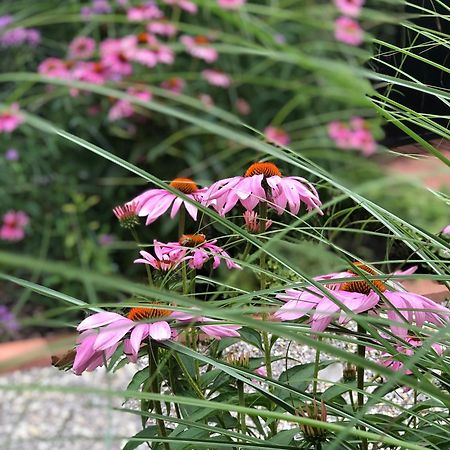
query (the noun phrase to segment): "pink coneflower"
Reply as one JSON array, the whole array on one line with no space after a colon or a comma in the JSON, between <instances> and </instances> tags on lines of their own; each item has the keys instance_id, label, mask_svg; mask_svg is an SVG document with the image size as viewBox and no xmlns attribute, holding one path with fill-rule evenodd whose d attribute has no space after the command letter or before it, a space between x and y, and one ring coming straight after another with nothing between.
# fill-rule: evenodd
<instances>
[{"instance_id":1,"label":"pink coneflower","mask_svg":"<svg viewBox=\"0 0 450 450\"><path fill-rule=\"evenodd\" d=\"M338 10L344 15L352 17L356 17L360 15L361 10L366 0L334 0L335 5Z\"/></svg>"},{"instance_id":2,"label":"pink coneflower","mask_svg":"<svg viewBox=\"0 0 450 450\"><path fill-rule=\"evenodd\" d=\"M450 234L450 225L447 225L441 232L441 234L446 235L446 234Z\"/></svg>"},{"instance_id":3,"label":"pink coneflower","mask_svg":"<svg viewBox=\"0 0 450 450\"><path fill-rule=\"evenodd\" d=\"M370 156L376 152L377 147L377 143L374 138L371 132L365 129L360 129L362 130L357 130L352 133L350 137L350 146L357 149L361 150L364 156Z\"/></svg>"},{"instance_id":4,"label":"pink coneflower","mask_svg":"<svg viewBox=\"0 0 450 450\"><path fill-rule=\"evenodd\" d=\"M158 35L166 36L170 36L168 37L174 36L177 32L177 27L173 24L167 21L163 20L159 21L153 21L149 23L146 27L149 33L160 34Z\"/></svg>"},{"instance_id":5,"label":"pink coneflower","mask_svg":"<svg viewBox=\"0 0 450 450\"><path fill-rule=\"evenodd\" d=\"M283 146L286 146L290 144L291 140L287 132L285 131L281 128L279 127L269 126L265 128L264 133L267 140L272 143Z\"/></svg>"},{"instance_id":6,"label":"pink coneflower","mask_svg":"<svg viewBox=\"0 0 450 450\"><path fill-rule=\"evenodd\" d=\"M139 224L139 220L137 214L137 205L135 202L131 202L124 205L117 206L113 208L113 212L119 221L121 226L125 228L132 228Z\"/></svg>"},{"instance_id":7,"label":"pink coneflower","mask_svg":"<svg viewBox=\"0 0 450 450\"><path fill-rule=\"evenodd\" d=\"M278 214L282 214L288 206L291 213L297 215L303 201L308 210L316 209L321 214L320 208L321 204L317 191L308 181L300 177L284 177L276 165L270 162L258 162L251 165L247 170L244 175L220 180L209 187L203 197L205 206L212 206L222 215L227 214L239 201L246 210L252 211L260 202L267 202L269 207L275 209Z\"/></svg>"},{"instance_id":8,"label":"pink coneflower","mask_svg":"<svg viewBox=\"0 0 450 450\"><path fill-rule=\"evenodd\" d=\"M261 230L261 222L258 218L258 214L254 211L245 211L243 215L245 223L245 228L251 233L259 233ZM273 220L265 220L263 230L268 230L271 226L273 222L271 221Z\"/></svg>"},{"instance_id":9,"label":"pink coneflower","mask_svg":"<svg viewBox=\"0 0 450 450\"><path fill-rule=\"evenodd\" d=\"M18 241L22 240L25 236L25 228L29 221L29 216L23 211L16 211L10 210L3 215L3 223L0 229L0 239L8 241Z\"/></svg>"},{"instance_id":10,"label":"pink coneflower","mask_svg":"<svg viewBox=\"0 0 450 450\"><path fill-rule=\"evenodd\" d=\"M154 35L144 32L137 34L137 43L141 45L134 50L131 55L131 59L149 67L154 67L157 63L168 64L173 64L175 56L172 49L160 43L160 42Z\"/></svg>"},{"instance_id":11,"label":"pink coneflower","mask_svg":"<svg viewBox=\"0 0 450 450\"><path fill-rule=\"evenodd\" d=\"M288 302L273 316L281 320L294 320L314 310L317 312L311 318L313 331L323 331L332 321L335 314L341 313L340 322L345 323L348 319L339 303L344 305L354 313L359 313L371 310L376 307L385 311L391 322L390 328L394 334L402 338L407 337L407 328L399 325L414 323L421 328L426 321L440 327L450 319L450 310L423 296L409 292L400 291L401 286L396 283L386 284L379 280L372 280L370 285L366 280L356 281L349 280L344 282L336 282L330 285L325 285L324 288L329 291L329 297L312 285L305 290L288 289L285 294L278 294L277 298ZM342 273L330 274L315 279L330 280L341 278L351 278L359 275L355 272L349 271ZM369 275L378 275L372 268L360 263L354 263L358 268ZM397 274L404 274L411 273L414 268L409 270ZM330 297L334 297L338 302L334 301ZM374 285L377 291L373 290Z\"/></svg>"},{"instance_id":12,"label":"pink coneflower","mask_svg":"<svg viewBox=\"0 0 450 450\"><path fill-rule=\"evenodd\" d=\"M142 21L146 21L163 17L162 11L152 2L144 3L146 4L131 7L127 12L127 19L133 22Z\"/></svg>"},{"instance_id":13,"label":"pink coneflower","mask_svg":"<svg viewBox=\"0 0 450 450\"><path fill-rule=\"evenodd\" d=\"M202 77L211 85L226 88L230 86L232 81L230 76L221 71L213 69L206 69L201 72Z\"/></svg>"},{"instance_id":14,"label":"pink coneflower","mask_svg":"<svg viewBox=\"0 0 450 450\"><path fill-rule=\"evenodd\" d=\"M21 27L17 27L6 31L0 37L0 45L6 47L17 46L27 44L34 47L39 44L41 39L41 35L39 31L35 29L29 29Z\"/></svg>"},{"instance_id":15,"label":"pink coneflower","mask_svg":"<svg viewBox=\"0 0 450 450\"><path fill-rule=\"evenodd\" d=\"M195 37L186 35L180 37L180 41L185 47L187 52L193 56L199 59L203 60L208 63L214 63L218 58L218 53L216 49L210 47L210 40L205 36L200 35Z\"/></svg>"},{"instance_id":16,"label":"pink coneflower","mask_svg":"<svg viewBox=\"0 0 450 450\"><path fill-rule=\"evenodd\" d=\"M4 28L14 22L14 17L10 15L2 15L4 16L0 16L0 32L2 28Z\"/></svg>"},{"instance_id":17,"label":"pink coneflower","mask_svg":"<svg viewBox=\"0 0 450 450\"><path fill-rule=\"evenodd\" d=\"M81 322L77 328L80 333L73 368L74 372L78 375L85 371L90 371L104 364L116 350L120 342L124 341L124 352L130 360L136 362L141 344L149 338L158 341L168 340L178 333L170 326L169 321L179 320L181 324L194 321L199 322L211 322L211 319L173 311L163 308L157 304L152 304L142 307L132 307L125 316L112 312L101 312L90 316ZM229 336L239 336L237 330L241 327L230 325L206 325L199 326L203 331L212 337L219 338Z\"/></svg>"},{"instance_id":18,"label":"pink coneflower","mask_svg":"<svg viewBox=\"0 0 450 450\"><path fill-rule=\"evenodd\" d=\"M347 149L351 148L351 140L352 132L346 124L340 121L333 121L328 124L328 133L329 137L333 140L338 148Z\"/></svg>"},{"instance_id":19,"label":"pink coneflower","mask_svg":"<svg viewBox=\"0 0 450 450\"><path fill-rule=\"evenodd\" d=\"M186 82L181 78L177 77L173 77L168 79L161 82L161 87L172 92L173 94L177 94L178 95L182 93L186 85Z\"/></svg>"},{"instance_id":20,"label":"pink coneflower","mask_svg":"<svg viewBox=\"0 0 450 450\"><path fill-rule=\"evenodd\" d=\"M103 41L100 45L101 64L109 69L112 73L119 77L132 75L133 69L130 60L136 48L137 41L135 36L125 36L124 38L118 39L109 38Z\"/></svg>"},{"instance_id":21,"label":"pink coneflower","mask_svg":"<svg viewBox=\"0 0 450 450\"><path fill-rule=\"evenodd\" d=\"M147 251L140 251L141 258L134 260L134 263L146 264L151 266L157 270L166 272L175 268L182 262L186 253L184 249L180 248L174 248L161 242L154 240L153 243L153 247L156 258Z\"/></svg>"},{"instance_id":22,"label":"pink coneflower","mask_svg":"<svg viewBox=\"0 0 450 450\"><path fill-rule=\"evenodd\" d=\"M106 66L99 62L80 61L72 68L71 75L71 79L84 82L93 84L100 85L104 84L110 77L111 73L106 67Z\"/></svg>"},{"instance_id":23,"label":"pink coneflower","mask_svg":"<svg viewBox=\"0 0 450 450\"><path fill-rule=\"evenodd\" d=\"M43 75L53 78L60 78L67 79L71 77L71 73L69 69L69 65L66 61L56 58L51 57L47 58L40 63L38 67L38 72Z\"/></svg>"},{"instance_id":24,"label":"pink coneflower","mask_svg":"<svg viewBox=\"0 0 450 450\"><path fill-rule=\"evenodd\" d=\"M364 39L363 31L358 22L348 17L339 17L335 22L335 38L339 41L343 42L350 45L357 46L363 43Z\"/></svg>"},{"instance_id":25,"label":"pink coneflower","mask_svg":"<svg viewBox=\"0 0 450 450\"><path fill-rule=\"evenodd\" d=\"M209 109L215 106L214 100L213 99L209 94L203 93L201 94L199 94L198 97L199 101L201 101L206 108Z\"/></svg>"},{"instance_id":26,"label":"pink coneflower","mask_svg":"<svg viewBox=\"0 0 450 450\"><path fill-rule=\"evenodd\" d=\"M400 344L396 343L394 346L398 353L396 356L386 352L382 352L380 356L381 363L382 365L391 369L394 371L401 371L404 367L404 363L398 359L398 355L400 355L405 359L414 355L415 349L420 348L423 344L423 340L415 336L408 336L404 338L405 344ZM440 343L433 342L431 345L432 350L440 357L444 352L444 348ZM409 375L413 373L410 369L405 370L405 374Z\"/></svg>"},{"instance_id":27,"label":"pink coneflower","mask_svg":"<svg viewBox=\"0 0 450 450\"><path fill-rule=\"evenodd\" d=\"M217 0L218 5L224 9L237 9L244 5L246 2L246 0Z\"/></svg>"},{"instance_id":28,"label":"pink coneflower","mask_svg":"<svg viewBox=\"0 0 450 450\"><path fill-rule=\"evenodd\" d=\"M0 110L0 133L11 133L17 128L24 122L24 118L20 113L19 106L17 103L13 103L6 109Z\"/></svg>"},{"instance_id":29,"label":"pink coneflower","mask_svg":"<svg viewBox=\"0 0 450 450\"><path fill-rule=\"evenodd\" d=\"M94 53L96 48L96 41L89 37L83 36L79 36L72 40L72 41L69 45L69 58L74 59L87 59L91 57Z\"/></svg>"},{"instance_id":30,"label":"pink coneflower","mask_svg":"<svg viewBox=\"0 0 450 450\"><path fill-rule=\"evenodd\" d=\"M237 109L238 113L245 116L251 113L251 107L249 103L244 99L242 98L238 98L235 103L236 111Z\"/></svg>"},{"instance_id":31,"label":"pink coneflower","mask_svg":"<svg viewBox=\"0 0 450 450\"><path fill-rule=\"evenodd\" d=\"M162 189L151 189L132 199L132 203L136 203L137 207L138 215L142 217L147 215L146 225L151 224L168 210L172 206L170 217L173 219L183 205L193 220L197 220L197 207L172 193ZM194 201L201 202L206 189L199 189L197 185L189 178L176 178L169 185L178 190Z\"/></svg>"},{"instance_id":32,"label":"pink coneflower","mask_svg":"<svg viewBox=\"0 0 450 450\"><path fill-rule=\"evenodd\" d=\"M173 6L178 7L182 10L183 10L191 14L196 14L198 10L197 5L188 0L163 0L165 4Z\"/></svg>"},{"instance_id":33,"label":"pink coneflower","mask_svg":"<svg viewBox=\"0 0 450 450\"><path fill-rule=\"evenodd\" d=\"M111 108L108 114L108 121L114 121L126 118L133 116L136 112L134 105L127 100L118 99ZM127 89L126 93L140 100L145 101L150 101L152 98L152 94L149 90L142 88L138 88L132 87Z\"/></svg>"}]
</instances>

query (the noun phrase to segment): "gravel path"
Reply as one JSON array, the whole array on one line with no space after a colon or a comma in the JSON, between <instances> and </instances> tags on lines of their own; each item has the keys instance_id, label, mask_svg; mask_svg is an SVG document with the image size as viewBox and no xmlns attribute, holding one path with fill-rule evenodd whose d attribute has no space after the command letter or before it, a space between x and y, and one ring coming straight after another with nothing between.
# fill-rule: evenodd
<instances>
[{"instance_id":1,"label":"gravel path","mask_svg":"<svg viewBox=\"0 0 450 450\"><path fill-rule=\"evenodd\" d=\"M111 399L103 396L88 394L78 394L54 391L1 391L0 407L0 450L120 450L126 439L141 430L140 418L131 414L119 412L111 408L122 406L122 399L118 398ZM103 389L124 390L137 369L135 365L129 364L113 374L108 374L103 368L79 377L69 372L63 372L51 367L14 372L0 377L0 385L16 386L22 384L33 384L47 386L57 386L66 388L79 387ZM314 354L309 347L294 345L287 346L289 342L279 339L273 349L273 356L283 356L287 353L299 363L313 362ZM343 366L337 362L319 373L319 377L328 383L319 383L319 391L341 378ZM412 402L412 392L405 392L401 388L387 397L396 404L405 405ZM252 356L260 356L254 348L240 342L229 349L235 352L251 350ZM398 412L395 407L384 405L371 411L394 415ZM281 360L273 364L274 376L278 376L285 368L285 360ZM126 407L136 406L135 402L127 402ZM138 450L148 448L144 443ZM284 429L291 425L286 423ZM326 355L322 357L328 359Z\"/></svg>"}]
</instances>

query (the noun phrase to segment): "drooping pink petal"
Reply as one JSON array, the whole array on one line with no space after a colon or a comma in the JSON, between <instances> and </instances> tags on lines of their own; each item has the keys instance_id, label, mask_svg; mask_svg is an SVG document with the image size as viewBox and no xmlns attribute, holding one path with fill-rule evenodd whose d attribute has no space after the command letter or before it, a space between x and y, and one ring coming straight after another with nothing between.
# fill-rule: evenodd
<instances>
[{"instance_id":1,"label":"drooping pink petal","mask_svg":"<svg viewBox=\"0 0 450 450\"><path fill-rule=\"evenodd\" d=\"M121 320L124 317L119 314L112 312L101 312L92 315L83 320L78 326L76 330L81 331L96 328Z\"/></svg>"},{"instance_id":2,"label":"drooping pink petal","mask_svg":"<svg viewBox=\"0 0 450 450\"><path fill-rule=\"evenodd\" d=\"M110 324L104 328L100 329L100 331L95 342L94 347L97 350L104 350L118 342L125 336L127 332L135 326L135 322L132 321L126 318L122 317L122 319Z\"/></svg>"},{"instance_id":3,"label":"drooping pink petal","mask_svg":"<svg viewBox=\"0 0 450 450\"><path fill-rule=\"evenodd\" d=\"M165 321L159 321L161 322L157 322L149 324L149 333L150 337L158 341L166 340L170 339L171 335L171 329L169 324Z\"/></svg>"}]
</instances>

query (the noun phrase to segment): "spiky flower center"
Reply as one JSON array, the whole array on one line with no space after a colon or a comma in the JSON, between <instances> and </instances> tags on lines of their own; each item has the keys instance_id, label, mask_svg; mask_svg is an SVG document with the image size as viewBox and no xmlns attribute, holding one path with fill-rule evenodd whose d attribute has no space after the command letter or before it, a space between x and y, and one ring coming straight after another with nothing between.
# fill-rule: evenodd
<instances>
[{"instance_id":1,"label":"spiky flower center","mask_svg":"<svg viewBox=\"0 0 450 450\"><path fill-rule=\"evenodd\" d=\"M228 364L238 367L247 368L249 367L249 355L247 352L243 352L238 354L234 353L229 353L226 358Z\"/></svg>"},{"instance_id":2,"label":"spiky flower center","mask_svg":"<svg viewBox=\"0 0 450 450\"><path fill-rule=\"evenodd\" d=\"M127 315L127 318L135 322L139 321L152 319L156 319L169 316L172 312L170 310L160 309L149 307L135 307L131 308Z\"/></svg>"},{"instance_id":3,"label":"spiky flower center","mask_svg":"<svg viewBox=\"0 0 450 450\"><path fill-rule=\"evenodd\" d=\"M137 215L137 204L133 202L123 205L117 206L113 208L113 212L119 221L121 226L125 228L130 229L134 227L139 224L139 219Z\"/></svg>"},{"instance_id":4,"label":"spiky flower center","mask_svg":"<svg viewBox=\"0 0 450 450\"><path fill-rule=\"evenodd\" d=\"M197 36L194 39L195 44L200 45L207 45L209 43L209 39L205 36L201 35Z\"/></svg>"},{"instance_id":5,"label":"spiky flower center","mask_svg":"<svg viewBox=\"0 0 450 450\"><path fill-rule=\"evenodd\" d=\"M194 181L188 178L175 178L170 184L170 186L186 194L191 194L197 191L198 187Z\"/></svg>"},{"instance_id":6,"label":"spiky flower center","mask_svg":"<svg viewBox=\"0 0 450 450\"><path fill-rule=\"evenodd\" d=\"M386 291L386 286L379 280L371 280L371 284L366 281L363 280L359 281L354 281L343 283L341 289L345 291L359 293L363 294L368 295L373 289L372 285L376 287L380 292ZM367 274L375 276L379 274L370 267L359 262L355 262L354 265ZM350 273L356 276L360 275L355 271L349 270Z\"/></svg>"},{"instance_id":7,"label":"spiky flower center","mask_svg":"<svg viewBox=\"0 0 450 450\"><path fill-rule=\"evenodd\" d=\"M200 245L206 242L206 236L203 234L183 234L179 239L179 244L185 247L195 247Z\"/></svg>"},{"instance_id":8,"label":"spiky flower center","mask_svg":"<svg viewBox=\"0 0 450 450\"><path fill-rule=\"evenodd\" d=\"M138 42L143 44L148 42L148 34L146 32L142 32L137 35Z\"/></svg>"},{"instance_id":9,"label":"spiky flower center","mask_svg":"<svg viewBox=\"0 0 450 450\"><path fill-rule=\"evenodd\" d=\"M270 162L256 162L249 167L245 173L244 177L250 177L256 175L263 175L266 177L278 176L282 176L281 172L275 164Z\"/></svg>"}]
</instances>

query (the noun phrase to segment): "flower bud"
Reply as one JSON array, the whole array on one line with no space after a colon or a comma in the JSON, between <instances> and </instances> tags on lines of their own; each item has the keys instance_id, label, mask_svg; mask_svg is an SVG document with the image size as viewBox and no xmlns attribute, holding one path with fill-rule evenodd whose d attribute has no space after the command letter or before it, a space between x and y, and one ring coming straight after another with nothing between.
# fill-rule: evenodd
<instances>
[{"instance_id":1,"label":"flower bud","mask_svg":"<svg viewBox=\"0 0 450 450\"><path fill-rule=\"evenodd\" d=\"M119 221L122 227L127 229L131 229L139 224L139 219L137 213L137 203L127 203L127 204L115 207L113 210L113 212Z\"/></svg>"},{"instance_id":2,"label":"flower bud","mask_svg":"<svg viewBox=\"0 0 450 450\"><path fill-rule=\"evenodd\" d=\"M310 404L306 403L297 411L301 416L305 418L312 419L322 422L327 422L327 414L325 405L322 399L319 405L315 398ZM322 442L326 439L327 433L326 429L317 427L313 425L300 424L300 427L304 436L306 440L316 443L318 442Z\"/></svg>"}]
</instances>

